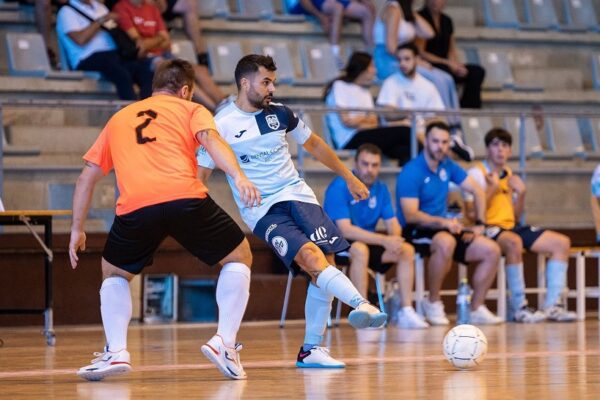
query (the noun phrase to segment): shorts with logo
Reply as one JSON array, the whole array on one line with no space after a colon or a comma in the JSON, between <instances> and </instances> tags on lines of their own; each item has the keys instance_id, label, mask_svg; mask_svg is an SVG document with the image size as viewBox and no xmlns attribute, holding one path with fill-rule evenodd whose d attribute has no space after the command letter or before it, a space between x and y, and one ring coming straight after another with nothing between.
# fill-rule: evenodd
<instances>
[{"instance_id":1,"label":"shorts with logo","mask_svg":"<svg viewBox=\"0 0 600 400\"><path fill-rule=\"evenodd\" d=\"M372 270L381 273L385 273L395 264L391 263L386 263L382 262L382 256L386 249L382 246L378 245L366 244L369 250L369 254L368 267ZM335 255L336 264L349 265L350 261L349 254L347 251L344 251ZM348 242L352 244L353 240Z\"/></svg>"},{"instance_id":2,"label":"shorts with logo","mask_svg":"<svg viewBox=\"0 0 600 400\"><path fill-rule=\"evenodd\" d=\"M485 228L485 235L489 238L496 241L502 232L506 231L510 231L516 233L521 239L523 243L523 247L529 251L533 245L538 238L545 232L545 230L534 226L525 225L517 226L512 229L505 229L498 226L490 225Z\"/></svg>"},{"instance_id":3,"label":"shorts with logo","mask_svg":"<svg viewBox=\"0 0 600 400\"><path fill-rule=\"evenodd\" d=\"M326 216L323 210L319 205L298 201L283 201L273 205L266 214L257 223L253 233L268 244L291 272L295 274L299 273L299 268L293 261L301 247L312 240L325 254L334 254L348 249L350 245L342 236L335 224Z\"/></svg>"},{"instance_id":4,"label":"shorts with logo","mask_svg":"<svg viewBox=\"0 0 600 400\"><path fill-rule=\"evenodd\" d=\"M418 227L414 225L407 225L403 230L402 234L405 239L414 246L416 252L425 257L429 256L432 239L436 234L443 231L448 232L446 229L434 229ZM453 256L454 260L461 263L466 263L466 251L472 241L473 237L471 233L466 231L459 234L450 234L456 239L456 247Z\"/></svg>"},{"instance_id":5,"label":"shorts with logo","mask_svg":"<svg viewBox=\"0 0 600 400\"><path fill-rule=\"evenodd\" d=\"M103 258L113 265L133 274L139 274L145 266L152 264L155 251L167 236L171 236L187 250L202 261L209 265L214 265L230 253L244 240L245 236L237 224L209 197L202 199L181 199L144 207L124 215L116 216L107 239L103 253Z\"/></svg>"}]
</instances>

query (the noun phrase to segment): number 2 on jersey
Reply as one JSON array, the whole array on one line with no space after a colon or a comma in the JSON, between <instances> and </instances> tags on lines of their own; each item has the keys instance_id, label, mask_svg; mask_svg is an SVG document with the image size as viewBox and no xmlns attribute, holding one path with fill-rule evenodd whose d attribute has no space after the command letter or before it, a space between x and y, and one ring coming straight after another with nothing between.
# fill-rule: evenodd
<instances>
[{"instance_id":1,"label":"number 2 on jersey","mask_svg":"<svg viewBox=\"0 0 600 400\"><path fill-rule=\"evenodd\" d=\"M157 118L157 113L152 110L147 110L138 112L137 117L142 117L146 115L150 118L146 118L144 122L138 125L135 130L136 130L137 144L144 144L148 142L152 142L156 141L156 137L147 137L143 136L142 131L149 125L151 121Z\"/></svg>"}]
</instances>

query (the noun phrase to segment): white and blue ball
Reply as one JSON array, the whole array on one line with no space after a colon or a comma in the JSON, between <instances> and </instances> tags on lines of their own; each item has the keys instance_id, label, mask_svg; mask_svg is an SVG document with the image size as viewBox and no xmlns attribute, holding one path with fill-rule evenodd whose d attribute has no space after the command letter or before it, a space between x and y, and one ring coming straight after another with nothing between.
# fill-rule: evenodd
<instances>
[{"instance_id":1,"label":"white and blue ball","mask_svg":"<svg viewBox=\"0 0 600 400\"><path fill-rule=\"evenodd\" d=\"M487 338L480 329L475 326L466 324L462 324L455 327L448 332L444 338L443 343L443 352L448 361L455 367L459 369L470 369L479 365L484 359L487 352Z\"/></svg>"}]
</instances>

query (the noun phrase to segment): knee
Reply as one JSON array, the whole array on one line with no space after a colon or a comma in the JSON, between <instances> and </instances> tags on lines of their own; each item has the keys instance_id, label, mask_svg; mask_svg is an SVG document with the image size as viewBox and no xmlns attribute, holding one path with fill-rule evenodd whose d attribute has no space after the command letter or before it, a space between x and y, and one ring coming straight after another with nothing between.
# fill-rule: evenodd
<instances>
[{"instance_id":1,"label":"knee","mask_svg":"<svg viewBox=\"0 0 600 400\"><path fill-rule=\"evenodd\" d=\"M456 240L452 236L448 235L444 235L443 237L433 239L431 246L432 253L436 253L442 255L447 258L452 258L453 254L456 247Z\"/></svg>"},{"instance_id":2,"label":"knee","mask_svg":"<svg viewBox=\"0 0 600 400\"><path fill-rule=\"evenodd\" d=\"M503 249L507 256L514 257L519 257L523 251L523 245L522 241L519 237L515 236L516 237L508 239L504 242Z\"/></svg>"},{"instance_id":3,"label":"knee","mask_svg":"<svg viewBox=\"0 0 600 400\"><path fill-rule=\"evenodd\" d=\"M354 242L351 246L349 251L351 260L354 260L367 261L369 257L369 249L367 245L361 242Z\"/></svg>"},{"instance_id":4,"label":"knee","mask_svg":"<svg viewBox=\"0 0 600 400\"><path fill-rule=\"evenodd\" d=\"M496 261L500 259L501 254L501 250L497 243L489 239L485 238L480 238L482 239L479 244L482 250L482 254L484 259L491 259Z\"/></svg>"},{"instance_id":5,"label":"knee","mask_svg":"<svg viewBox=\"0 0 600 400\"><path fill-rule=\"evenodd\" d=\"M250 269L253 261L251 249L248 241L245 237L242 242L234 251L232 255L232 261L239 262L245 264Z\"/></svg>"},{"instance_id":6,"label":"knee","mask_svg":"<svg viewBox=\"0 0 600 400\"><path fill-rule=\"evenodd\" d=\"M411 244L404 242L401 248L401 259L407 261L411 261L414 259L415 255L415 250L414 248Z\"/></svg>"},{"instance_id":7,"label":"knee","mask_svg":"<svg viewBox=\"0 0 600 400\"><path fill-rule=\"evenodd\" d=\"M300 266L304 268L315 267L319 266L322 260L324 260L324 256L321 250L317 246L312 243L308 243L302 247L296 256L296 260Z\"/></svg>"},{"instance_id":8,"label":"knee","mask_svg":"<svg viewBox=\"0 0 600 400\"><path fill-rule=\"evenodd\" d=\"M561 234L558 234L557 237L556 243L555 252L559 253L562 255L567 256L569 252L569 250L571 246L571 242L570 238L565 235Z\"/></svg>"},{"instance_id":9,"label":"knee","mask_svg":"<svg viewBox=\"0 0 600 400\"><path fill-rule=\"evenodd\" d=\"M474 81L478 81L482 82L484 80L485 74L485 68L484 70L481 66L475 65L469 65L468 68L469 75Z\"/></svg>"}]
</instances>

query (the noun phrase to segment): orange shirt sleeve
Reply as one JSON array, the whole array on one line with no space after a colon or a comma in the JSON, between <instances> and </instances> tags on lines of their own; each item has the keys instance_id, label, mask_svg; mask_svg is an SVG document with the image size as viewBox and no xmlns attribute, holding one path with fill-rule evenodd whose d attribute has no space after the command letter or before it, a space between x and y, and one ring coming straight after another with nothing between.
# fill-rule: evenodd
<instances>
[{"instance_id":1,"label":"orange shirt sleeve","mask_svg":"<svg viewBox=\"0 0 600 400\"><path fill-rule=\"evenodd\" d=\"M108 139L109 131L109 123L102 131L94 144L83 157L84 160L90 162L99 166L105 175L109 173L113 168L113 162Z\"/></svg>"},{"instance_id":2,"label":"orange shirt sleeve","mask_svg":"<svg viewBox=\"0 0 600 400\"><path fill-rule=\"evenodd\" d=\"M196 138L196 134L201 131L207 130L211 129L217 131L216 125L214 119L212 115L207 109L202 106L196 106L192 111L192 117L190 120L190 131L192 135Z\"/></svg>"}]
</instances>

